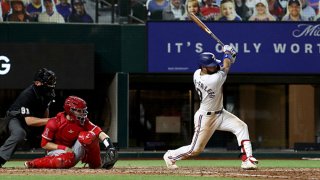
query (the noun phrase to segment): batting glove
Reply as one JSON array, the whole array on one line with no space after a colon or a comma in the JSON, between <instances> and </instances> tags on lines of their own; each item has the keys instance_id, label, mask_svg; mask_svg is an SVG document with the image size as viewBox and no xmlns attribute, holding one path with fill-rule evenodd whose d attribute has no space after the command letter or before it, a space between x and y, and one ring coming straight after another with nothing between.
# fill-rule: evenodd
<instances>
[{"instance_id":1,"label":"batting glove","mask_svg":"<svg viewBox=\"0 0 320 180\"><path fill-rule=\"evenodd\" d=\"M236 52L230 45L224 45L223 50L224 54L225 52L224 58L227 58L231 60L231 63L234 63L236 58L237 53Z\"/></svg>"},{"instance_id":2,"label":"batting glove","mask_svg":"<svg viewBox=\"0 0 320 180\"><path fill-rule=\"evenodd\" d=\"M225 53L229 52L229 54L232 50L232 47L228 45L224 45L223 48L223 52Z\"/></svg>"}]
</instances>

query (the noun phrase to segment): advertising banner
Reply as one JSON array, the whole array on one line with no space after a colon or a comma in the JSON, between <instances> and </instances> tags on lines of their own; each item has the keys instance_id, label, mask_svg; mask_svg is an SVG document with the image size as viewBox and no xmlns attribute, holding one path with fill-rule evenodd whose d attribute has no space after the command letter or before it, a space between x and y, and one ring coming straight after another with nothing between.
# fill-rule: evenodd
<instances>
[{"instance_id":1,"label":"advertising banner","mask_svg":"<svg viewBox=\"0 0 320 180\"><path fill-rule=\"evenodd\" d=\"M238 53L236 61L232 67L230 73L278 74L320 74L320 24L316 22L220 22L204 22L220 40L225 44L231 44ZM201 52L213 52L219 60L223 57L222 47L206 33L202 30L194 23L190 21L182 21L180 22L147 22L148 40L148 72L159 73L163 73L192 72L198 68L198 57Z\"/></svg>"},{"instance_id":2,"label":"advertising banner","mask_svg":"<svg viewBox=\"0 0 320 180\"><path fill-rule=\"evenodd\" d=\"M22 89L31 84L33 80L33 77L36 71L41 68L47 68L54 71L57 77L57 89L94 89L94 46L90 44L63 44L31 43L0 43L0 89Z\"/></svg>"}]
</instances>

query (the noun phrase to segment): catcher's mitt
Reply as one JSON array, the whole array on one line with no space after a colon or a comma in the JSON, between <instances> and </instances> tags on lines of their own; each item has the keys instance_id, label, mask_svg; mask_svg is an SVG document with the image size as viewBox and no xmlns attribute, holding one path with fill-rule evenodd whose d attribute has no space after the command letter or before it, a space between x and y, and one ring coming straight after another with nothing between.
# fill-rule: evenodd
<instances>
[{"instance_id":1,"label":"catcher's mitt","mask_svg":"<svg viewBox=\"0 0 320 180\"><path fill-rule=\"evenodd\" d=\"M114 164L117 162L118 158L118 153L116 149L114 148L116 147L109 147L111 148L107 148L106 153L102 160L102 168L109 169L113 168Z\"/></svg>"}]
</instances>

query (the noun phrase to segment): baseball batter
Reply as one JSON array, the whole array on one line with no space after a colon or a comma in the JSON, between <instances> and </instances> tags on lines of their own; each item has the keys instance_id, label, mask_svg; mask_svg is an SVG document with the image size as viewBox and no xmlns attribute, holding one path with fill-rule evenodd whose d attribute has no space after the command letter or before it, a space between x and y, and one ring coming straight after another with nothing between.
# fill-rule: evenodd
<instances>
[{"instance_id":1,"label":"baseball batter","mask_svg":"<svg viewBox=\"0 0 320 180\"><path fill-rule=\"evenodd\" d=\"M42 136L41 146L48 151L47 156L29 161L25 162L25 166L28 168L70 168L76 165L81 160L89 165L89 168L98 168L102 167L108 169L112 168L117 160L117 153L109 137L101 129L101 128L91 123L87 117L87 109L86 102L82 99L76 96L70 96L65 100L64 107L64 112L58 113L56 117L51 118L48 122ZM101 161L99 140L101 140L107 149L106 157L104 158L104 162Z\"/></svg>"},{"instance_id":2,"label":"baseball batter","mask_svg":"<svg viewBox=\"0 0 320 180\"><path fill-rule=\"evenodd\" d=\"M195 156L202 152L211 137L216 130L229 131L236 135L239 147L241 147L242 158L241 168L246 169L256 169L258 161L252 156L252 147L249 138L249 134L247 125L237 117L223 108L223 96L222 87L227 77L231 64L235 62L235 57L236 53L232 47L228 45L223 46L224 55L222 68L219 64L221 61L216 59L214 54L207 52L200 54L199 64L200 68L196 70L193 77L195 89L198 93L201 102L200 107L194 116L194 133L192 141L190 145L184 146L174 150L168 150L163 157L168 168L174 169L178 167L175 162L178 160L186 159L192 156Z\"/></svg>"}]
</instances>

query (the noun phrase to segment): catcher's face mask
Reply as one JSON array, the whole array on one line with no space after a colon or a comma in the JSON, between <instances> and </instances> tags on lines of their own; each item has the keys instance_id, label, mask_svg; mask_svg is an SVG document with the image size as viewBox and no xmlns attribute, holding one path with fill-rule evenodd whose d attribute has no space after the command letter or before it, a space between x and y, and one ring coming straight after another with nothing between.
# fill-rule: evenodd
<instances>
[{"instance_id":1,"label":"catcher's face mask","mask_svg":"<svg viewBox=\"0 0 320 180\"><path fill-rule=\"evenodd\" d=\"M78 120L79 120L81 125L84 125L85 119L86 121L87 115L88 113L87 108L80 109L76 108L71 108L71 110L70 110L73 114L74 117Z\"/></svg>"},{"instance_id":2,"label":"catcher's face mask","mask_svg":"<svg viewBox=\"0 0 320 180\"><path fill-rule=\"evenodd\" d=\"M81 125L84 125L85 120L86 122L88 112L87 109L86 102L82 99L76 96L69 96L65 101L64 105L64 109L67 114L71 117L71 119L75 120L79 120Z\"/></svg>"},{"instance_id":3,"label":"catcher's face mask","mask_svg":"<svg viewBox=\"0 0 320 180\"><path fill-rule=\"evenodd\" d=\"M42 68L38 70L34 76L34 81L38 81L42 83L42 85L36 87L41 96L48 97L51 99L55 98L55 91L54 91L56 84L56 77L54 72L45 68Z\"/></svg>"}]
</instances>

